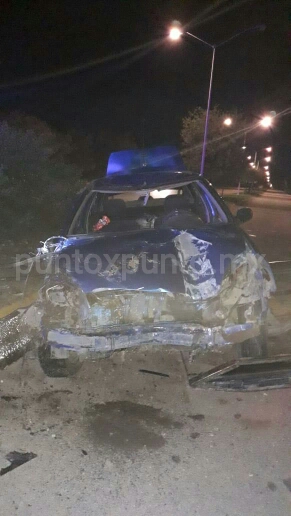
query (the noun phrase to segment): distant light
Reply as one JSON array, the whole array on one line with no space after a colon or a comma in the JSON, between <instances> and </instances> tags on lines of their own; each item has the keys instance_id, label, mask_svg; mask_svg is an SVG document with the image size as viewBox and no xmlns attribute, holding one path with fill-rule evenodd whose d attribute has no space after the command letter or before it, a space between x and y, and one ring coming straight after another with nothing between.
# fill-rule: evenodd
<instances>
[{"instance_id":1,"label":"distant light","mask_svg":"<svg viewBox=\"0 0 291 516\"><path fill-rule=\"evenodd\" d=\"M268 162L271 162L271 157L269 156L264 159Z\"/></svg>"},{"instance_id":2,"label":"distant light","mask_svg":"<svg viewBox=\"0 0 291 516\"><path fill-rule=\"evenodd\" d=\"M174 41L179 40L182 34L182 32L177 28L172 28L169 33L169 35L170 39Z\"/></svg>"},{"instance_id":3,"label":"distant light","mask_svg":"<svg viewBox=\"0 0 291 516\"><path fill-rule=\"evenodd\" d=\"M183 33L181 29L182 29L182 26L180 22L176 21L174 21L169 31L169 38L174 41L176 41L180 39Z\"/></svg>"},{"instance_id":4,"label":"distant light","mask_svg":"<svg viewBox=\"0 0 291 516\"><path fill-rule=\"evenodd\" d=\"M253 159L252 158L250 154L247 158L249 160Z\"/></svg>"},{"instance_id":5,"label":"distant light","mask_svg":"<svg viewBox=\"0 0 291 516\"><path fill-rule=\"evenodd\" d=\"M272 147L268 147L267 149L266 147L266 151L270 153L271 151L272 153Z\"/></svg>"},{"instance_id":6,"label":"distant light","mask_svg":"<svg viewBox=\"0 0 291 516\"><path fill-rule=\"evenodd\" d=\"M269 184L270 188L273 188L273 185L271 183Z\"/></svg>"},{"instance_id":7,"label":"distant light","mask_svg":"<svg viewBox=\"0 0 291 516\"><path fill-rule=\"evenodd\" d=\"M266 171L265 173L268 178L270 176L270 172Z\"/></svg>"},{"instance_id":8,"label":"distant light","mask_svg":"<svg viewBox=\"0 0 291 516\"><path fill-rule=\"evenodd\" d=\"M253 166L254 166L254 162L251 162L250 165Z\"/></svg>"},{"instance_id":9,"label":"distant light","mask_svg":"<svg viewBox=\"0 0 291 516\"><path fill-rule=\"evenodd\" d=\"M269 170L269 166L267 165L265 166L264 167L265 170Z\"/></svg>"},{"instance_id":10,"label":"distant light","mask_svg":"<svg viewBox=\"0 0 291 516\"><path fill-rule=\"evenodd\" d=\"M242 149L245 150L247 148L244 144L244 146L242 146Z\"/></svg>"},{"instance_id":11,"label":"distant light","mask_svg":"<svg viewBox=\"0 0 291 516\"><path fill-rule=\"evenodd\" d=\"M261 126L265 128L268 128L272 126L272 122L273 120L272 116L265 116L260 122Z\"/></svg>"},{"instance_id":12,"label":"distant light","mask_svg":"<svg viewBox=\"0 0 291 516\"><path fill-rule=\"evenodd\" d=\"M150 194L152 198L157 199L161 199L166 197L170 195L175 195L176 193L176 191L174 190L167 189L165 190L152 190Z\"/></svg>"},{"instance_id":13,"label":"distant light","mask_svg":"<svg viewBox=\"0 0 291 516\"><path fill-rule=\"evenodd\" d=\"M227 126L231 126L233 122L234 121L230 118L226 118L223 123L223 124Z\"/></svg>"}]
</instances>

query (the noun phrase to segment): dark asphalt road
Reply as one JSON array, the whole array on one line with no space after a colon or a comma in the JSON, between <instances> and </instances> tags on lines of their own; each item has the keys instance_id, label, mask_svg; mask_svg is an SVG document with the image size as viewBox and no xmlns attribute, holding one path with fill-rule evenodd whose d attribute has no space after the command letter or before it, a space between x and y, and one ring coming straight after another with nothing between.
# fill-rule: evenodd
<instances>
[{"instance_id":1,"label":"dark asphalt road","mask_svg":"<svg viewBox=\"0 0 291 516\"><path fill-rule=\"evenodd\" d=\"M261 252L266 255L267 261L278 261L291 260L291 195L277 192L267 192L258 197L251 197L249 204L252 209L254 214L253 219L244 225L243 228L251 237Z\"/></svg>"}]
</instances>

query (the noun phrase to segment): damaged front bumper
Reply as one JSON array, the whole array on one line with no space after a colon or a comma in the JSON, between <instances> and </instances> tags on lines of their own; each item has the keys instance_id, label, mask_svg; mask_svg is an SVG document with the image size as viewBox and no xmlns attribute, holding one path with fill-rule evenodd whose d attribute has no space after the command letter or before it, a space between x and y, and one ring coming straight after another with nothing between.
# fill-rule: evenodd
<instances>
[{"instance_id":1,"label":"damaged front bumper","mask_svg":"<svg viewBox=\"0 0 291 516\"><path fill-rule=\"evenodd\" d=\"M267 301L275 287L273 276L267 263L246 246L246 251L232 258L221 281L217 282L214 269L207 257L208 242L199 241L200 249L192 248L190 239L184 231L178 242L180 266L177 277L171 275L172 280L178 282L179 287L170 291L157 283L156 288L147 289L138 286L133 289L109 283L107 288L101 287L86 291L67 270L61 270L56 274L48 275L43 286L39 291L37 301L12 323L6 321L0 329L0 367L4 367L25 353L31 341L49 349L52 358L66 358L72 353L76 353L83 358L110 353L119 350L143 346L156 346L165 345L188 349L194 355L200 351L205 352L209 349L240 343L259 336L265 323L267 312ZM206 280L201 282L197 276L198 264L199 270L204 271Z\"/></svg>"},{"instance_id":2,"label":"damaged front bumper","mask_svg":"<svg viewBox=\"0 0 291 516\"><path fill-rule=\"evenodd\" d=\"M260 325L253 323L248 323L222 327L206 328L197 324L192 324L164 323L137 327L114 327L108 329L100 334L80 334L66 330L55 329L49 330L46 339L50 347L52 358L68 358L71 352L79 354L81 359L91 358L93 355L102 353L109 354L115 351L142 346L157 346L164 345L173 347L186 348L195 354L215 347L216 348L245 341L247 339L257 337L260 333Z\"/></svg>"}]
</instances>

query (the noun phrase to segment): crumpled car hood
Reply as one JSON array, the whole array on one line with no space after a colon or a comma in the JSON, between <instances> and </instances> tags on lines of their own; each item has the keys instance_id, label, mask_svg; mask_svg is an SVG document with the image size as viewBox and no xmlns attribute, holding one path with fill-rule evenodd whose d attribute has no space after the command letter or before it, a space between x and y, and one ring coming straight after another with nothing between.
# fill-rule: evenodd
<instances>
[{"instance_id":1,"label":"crumpled car hood","mask_svg":"<svg viewBox=\"0 0 291 516\"><path fill-rule=\"evenodd\" d=\"M239 229L232 225L210 226L198 230L182 231L167 229L144 230L126 233L126 239L124 234L109 234L74 237L69 238L61 252L57 253L61 265L63 261L71 277L85 293L106 289L118 289L155 291L159 290L175 293L189 294L193 300L205 299L215 296L218 292L225 276L227 268L237 255L243 255L248 248L250 253L255 253L246 243L246 235Z\"/></svg>"}]
</instances>

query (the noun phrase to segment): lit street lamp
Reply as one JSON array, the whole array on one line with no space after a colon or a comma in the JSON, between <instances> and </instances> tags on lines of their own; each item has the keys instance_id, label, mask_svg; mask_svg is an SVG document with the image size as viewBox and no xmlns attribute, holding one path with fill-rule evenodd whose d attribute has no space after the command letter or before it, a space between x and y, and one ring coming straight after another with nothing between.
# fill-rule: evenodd
<instances>
[{"instance_id":1,"label":"lit street lamp","mask_svg":"<svg viewBox=\"0 0 291 516\"><path fill-rule=\"evenodd\" d=\"M272 126L273 118L272 116L265 116L265 117L261 119L260 123L262 127L266 128L270 128Z\"/></svg>"},{"instance_id":2,"label":"lit street lamp","mask_svg":"<svg viewBox=\"0 0 291 516\"><path fill-rule=\"evenodd\" d=\"M212 89L214 66L215 61L216 49L232 41L238 37L248 32L260 31L265 30L265 25L257 25L244 30L237 33L228 39L217 44L212 44L202 39L187 31L186 30L185 34L197 40L206 46L212 49L212 57L210 75L208 97L204 132L202 152L201 161L200 171L200 175L203 176L204 172L206 152L208 131L209 119L211 103ZM169 37L172 41L176 41L180 39L183 34L182 26L179 22L175 21L172 25L169 32Z\"/></svg>"},{"instance_id":3,"label":"lit street lamp","mask_svg":"<svg viewBox=\"0 0 291 516\"><path fill-rule=\"evenodd\" d=\"M223 123L223 124L227 126L231 126L233 122L234 121L230 118L226 118Z\"/></svg>"},{"instance_id":4,"label":"lit street lamp","mask_svg":"<svg viewBox=\"0 0 291 516\"><path fill-rule=\"evenodd\" d=\"M177 22L173 22L175 23L170 30L169 34L169 38L174 41L175 41L179 40L183 33L179 27L180 24Z\"/></svg>"},{"instance_id":5,"label":"lit street lamp","mask_svg":"<svg viewBox=\"0 0 291 516\"><path fill-rule=\"evenodd\" d=\"M272 147L268 147L267 149L266 147L266 151L269 153L273 152L272 151Z\"/></svg>"},{"instance_id":6,"label":"lit street lamp","mask_svg":"<svg viewBox=\"0 0 291 516\"><path fill-rule=\"evenodd\" d=\"M265 158L265 161L270 162L271 162L271 157L269 156Z\"/></svg>"}]
</instances>

